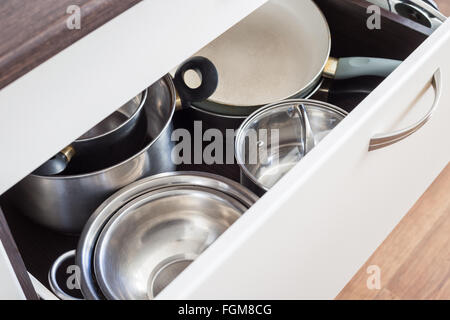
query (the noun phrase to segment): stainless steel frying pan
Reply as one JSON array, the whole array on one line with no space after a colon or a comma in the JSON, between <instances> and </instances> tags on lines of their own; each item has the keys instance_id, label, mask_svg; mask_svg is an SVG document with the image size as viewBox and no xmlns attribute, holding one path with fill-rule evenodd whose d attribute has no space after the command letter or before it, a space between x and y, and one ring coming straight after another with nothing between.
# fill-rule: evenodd
<instances>
[{"instance_id":1,"label":"stainless steel frying pan","mask_svg":"<svg viewBox=\"0 0 450 320\"><path fill-rule=\"evenodd\" d=\"M330 30L325 17L312 0L271 0L200 51L198 54L209 58L217 67L219 74L219 86L214 95L207 101L195 104L197 108L222 115L247 116L261 106L289 98L307 97L318 88L323 77L331 77L337 79L343 79L365 75L388 76L401 62L387 59L358 57L337 59L330 58L331 40Z\"/></svg>"}]
</instances>

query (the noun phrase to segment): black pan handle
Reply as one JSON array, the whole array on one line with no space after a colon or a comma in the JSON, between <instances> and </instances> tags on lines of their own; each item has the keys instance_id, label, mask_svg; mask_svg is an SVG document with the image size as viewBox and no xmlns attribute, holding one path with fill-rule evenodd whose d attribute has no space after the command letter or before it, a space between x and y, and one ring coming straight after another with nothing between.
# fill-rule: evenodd
<instances>
[{"instance_id":1,"label":"black pan handle","mask_svg":"<svg viewBox=\"0 0 450 320\"><path fill-rule=\"evenodd\" d=\"M182 103L183 108L189 107L190 103L203 101L209 98L215 91L218 85L218 73L216 68L210 60L201 56L195 56L185 61L177 70L174 79L174 83ZM186 83L184 77L185 73L189 70L193 70L198 73L201 79L201 85L197 88L190 88Z\"/></svg>"},{"instance_id":2,"label":"black pan handle","mask_svg":"<svg viewBox=\"0 0 450 320\"><path fill-rule=\"evenodd\" d=\"M350 112L370 94L385 78L380 77L368 76L366 77L360 77L356 79L348 80L336 80L332 82L328 90L328 102L335 105L339 106L348 112Z\"/></svg>"},{"instance_id":3,"label":"black pan handle","mask_svg":"<svg viewBox=\"0 0 450 320\"><path fill-rule=\"evenodd\" d=\"M356 94L369 95L385 78L381 77L371 76L367 76L361 77L355 79L343 80L337 80L333 81L329 88L329 93L334 96L339 95L347 95Z\"/></svg>"},{"instance_id":4,"label":"black pan handle","mask_svg":"<svg viewBox=\"0 0 450 320\"><path fill-rule=\"evenodd\" d=\"M320 87L317 91L311 98L317 100L324 101L340 107L348 112L350 112L368 95L385 79L381 77L367 76L365 77L360 77L355 79L341 80L336 80L324 79Z\"/></svg>"}]
</instances>

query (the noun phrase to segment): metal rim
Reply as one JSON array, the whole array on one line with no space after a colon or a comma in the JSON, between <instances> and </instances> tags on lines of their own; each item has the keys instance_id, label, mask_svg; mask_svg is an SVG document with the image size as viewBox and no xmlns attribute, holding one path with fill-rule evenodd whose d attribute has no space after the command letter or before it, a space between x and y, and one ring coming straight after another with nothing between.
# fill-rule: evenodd
<instances>
[{"instance_id":1,"label":"metal rim","mask_svg":"<svg viewBox=\"0 0 450 320\"><path fill-rule=\"evenodd\" d=\"M334 105L328 103L315 100L307 99L288 99L283 101L267 105L252 114L242 123L237 132L235 142L235 154L237 162L240 168L247 178L248 178L257 186L263 190L267 192L271 189L261 184L249 171L242 160L242 155L239 148L242 134L250 122L254 120L258 116L266 112L285 106L293 104L304 104L308 106L312 106L322 108L333 111L345 117L348 115L348 112Z\"/></svg>"},{"instance_id":2,"label":"metal rim","mask_svg":"<svg viewBox=\"0 0 450 320\"><path fill-rule=\"evenodd\" d=\"M62 176L47 176L37 175L33 173L29 176L43 178L51 180L65 180L76 179L98 175L102 174L115 168L119 167L132 160L137 158L148 150L160 137L171 123L175 111L176 101L176 90L172 79L170 75L167 75L162 78L167 84L172 95L172 99L171 112L168 118L166 123L160 131L160 132L149 144L142 148L142 150L125 160L119 163L104 169L82 174ZM142 102L145 105L147 98L147 89L145 90L146 94Z\"/></svg>"},{"instance_id":3,"label":"metal rim","mask_svg":"<svg viewBox=\"0 0 450 320\"><path fill-rule=\"evenodd\" d=\"M200 104L193 103L189 107L198 112L200 112L208 115L226 119L234 119L239 120L239 119L243 120L245 119L254 112L255 112L266 105L264 105L249 107L238 107L241 109L246 108L248 109L253 108L258 108L252 111L245 115L237 115L217 113L213 111L206 108L202 108ZM318 83L307 95L303 96L298 96L290 97L290 99L308 99L318 92L323 85L324 79L320 77ZM223 109L228 107L224 105L221 105L218 107ZM239 108L237 107L232 107L233 108Z\"/></svg>"},{"instance_id":4,"label":"metal rim","mask_svg":"<svg viewBox=\"0 0 450 320\"><path fill-rule=\"evenodd\" d=\"M198 112L206 114L211 116L228 119L237 119L235 120L242 119L246 119L247 116L235 115L227 115L216 113L215 113L212 111L205 109L193 104L191 104L190 107L191 108Z\"/></svg>"},{"instance_id":5,"label":"metal rim","mask_svg":"<svg viewBox=\"0 0 450 320\"><path fill-rule=\"evenodd\" d=\"M94 248L101 231L112 215L130 201L151 190L163 186L176 186L184 179L186 185L195 185L200 182L212 185L219 190L239 200L244 204L249 207L255 203L259 198L252 192L240 184L227 178L213 174L200 172L185 171L158 174L135 182L123 188L104 201L91 216L86 224L80 237L77 250L76 263L80 268L80 282L83 295L88 299L100 300L101 296L97 290L95 279L93 277L93 271L92 260Z\"/></svg>"},{"instance_id":6,"label":"metal rim","mask_svg":"<svg viewBox=\"0 0 450 320\"><path fill-rule=\"evenodd\" d=\"M130 210L136 209L148 203L164 197L170 193L181 194L186 194L193 191L211 195L211 196L224 200L236 209L241 211L240 216L248 209L248 207L235 198L215 189L207 188L196 186L185 185L183 186L168 186L154 189L128 202L111 216L100 232L94 248L93 259L94 273L96 281L102 293L107 299L116 300L121 299L114 292L114 291L104 276L102 257L102 252L104 252L107 239L111 238L110 233L124 215L128 214Z\"/></svg>"},{"instance_id":7,"label":"metal rim","mask_svg":"<svg viewBox=\"0 0 450 320\"><path fill-rule=\"evenodd\" d=\"M135 99L140 95L141 100L138 106L131 116L125 121L121 124L115 128L108 131L100 135L95 136L88 138L80 139L80 138L75 140L76 143L91 142L100 139L117 131L118 131L125 126L139 115L140 111L143 109L147 95L147 90L145 90L131 100L127 102L127 103Z\"/></svg>"},{"instance_id":8,"label":"metal rim","mask_svg":"<svg viewBox=\"0 0 450 320\"><path fill-rule=\"evenodd\" d=\"M192 261L196 260L199 256L200 255L192 254L180 254L168 258L165 260L160 262L158 266L153 270L151 275L150 275L149 279L151 279L151 282L149 287L150 289L148 293L150 300L154 299L157 295L154 291L154 286L155 280L157 280L158 275L167 267L175 263L189 260Z\"/></svg>"}]
</instances>

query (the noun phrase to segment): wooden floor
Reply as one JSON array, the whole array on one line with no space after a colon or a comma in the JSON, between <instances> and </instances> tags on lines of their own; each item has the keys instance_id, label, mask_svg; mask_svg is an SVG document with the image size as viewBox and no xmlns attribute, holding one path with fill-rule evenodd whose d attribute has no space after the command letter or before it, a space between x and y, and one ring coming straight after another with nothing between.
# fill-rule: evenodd
<instances>
[{"instance_id":1,"label":"wooden floor","mask_svg":"<svg viewBox=\"0 0 450 320\"><path fill-rule=\"evenodd\" d=\"M435 0L438 5L441 12L448 16L450 16L450 1L448 0Z\"/></svg>"},{"instance_id":2,"label":"wooden floor","mask_svg":"<svg viewBox=\"0 0 450 320\"><path fill-rule=\"evenodd\" d=\"M437 179L372 256L336 298L339 299L450 299L450 163ZM373 264L380 268L381 286L379 290L369 290L366 283L369 276L366 269Z\"/></svg>"}]
</instances>

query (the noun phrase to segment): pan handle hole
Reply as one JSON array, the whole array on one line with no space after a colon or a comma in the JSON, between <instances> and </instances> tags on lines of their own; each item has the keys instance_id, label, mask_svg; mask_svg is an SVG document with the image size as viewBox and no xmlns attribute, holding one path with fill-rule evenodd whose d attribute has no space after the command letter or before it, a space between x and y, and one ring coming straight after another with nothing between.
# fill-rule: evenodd
<instances>
[{"instance_id":1,"label":"pan handle hole","mask_svg":"<svg viewBox=\"0 0 450 320\"><path fill-rule=\"evenodd\" d=\"M196 89L200 87L202 83L202 77L201 73L197 70L193 69L189 69L184 73L183 78L187 86L191 89Z\"/></svg>"}]
</instances>

